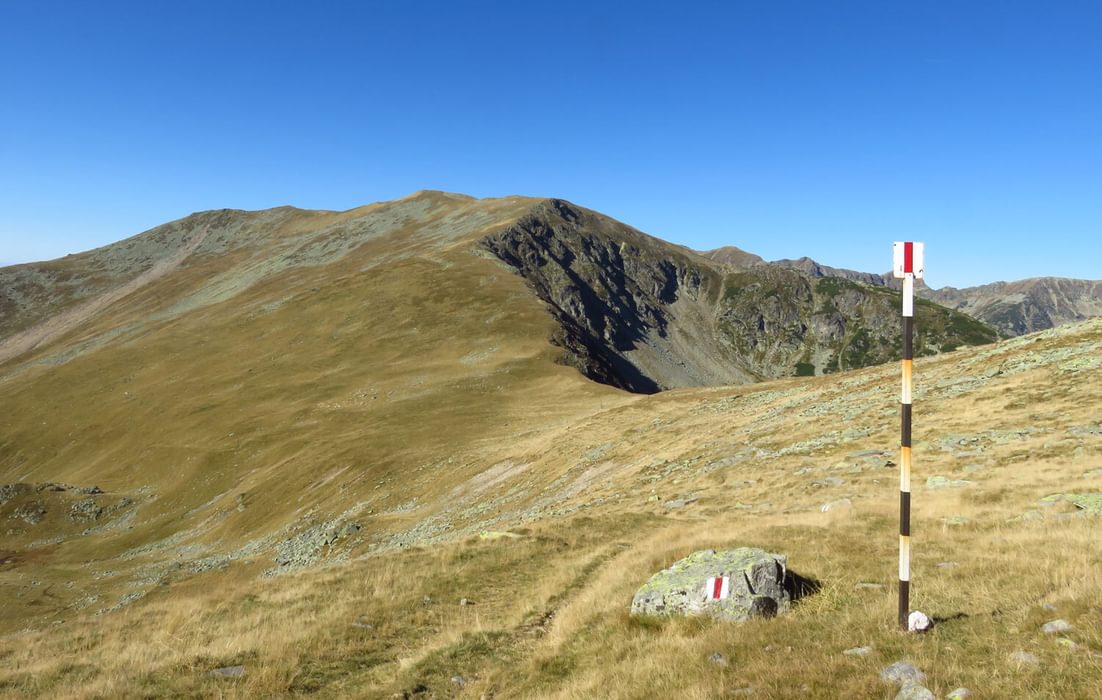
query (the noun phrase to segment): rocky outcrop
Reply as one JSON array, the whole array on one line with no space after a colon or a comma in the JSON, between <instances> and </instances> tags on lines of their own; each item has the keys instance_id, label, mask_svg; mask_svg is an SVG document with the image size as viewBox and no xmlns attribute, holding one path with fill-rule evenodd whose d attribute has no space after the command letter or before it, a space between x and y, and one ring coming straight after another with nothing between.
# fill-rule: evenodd
<instances>
[{"instance_id":1,"label":"rocky outcrop","mask_svg":"<svg viewBox=\"0 0 1102 700\"><path fill-rule=\"evenodd\" d=\"M576 367L591 379L639 393L651 393L669 387L744 382L754 380L714 338L710 300L720 283L721 275L690 251L654 239L610 219L559 200L542 202L508 229L484 239L483 245L525 278L548 307L560 327L552 340L565 350L563 361Z\"/></svg>"},{"instance_id":2,"label":"rocky outcrop","mask_svg":"<svg viewBox=\"0 0 1102 700\"><path fill-rule=\"evenodd\" d=\"M1102 315L1102 281L1094 281L1047 277L1008 282L1000 282L971 288L957 289L951 287L923 291L924 296L938 303L971 315L993 326L1005 335L1016 336Z\"/></svg>"},{"instance_id":3,"label":"rocky outcrop","mask_svg":"<svg viewBox=\"0 0 1102 700\"><path fill-rule=\"evenodd\" d=\"M558 323L552 341L564 349L562 360L597 381L644 394L675 387L741 383L793 375L815 375L880 363L897 358L900 346L899 293L886 287L833 277L819 277L761 261L734 248L707 252L712 259L659 240L606 217L557 199L540 203L513 225L483 240L482 245L526 279ZM916 352L921 355L994 341L998 334L968 316L930 304L919 304Z\"/></svg>"},{"instance_id":4,"label":"rocky outcrop","mask_svg":"<svg viewBox=\"0 0 1102 700\"><path fill-rule=\"evenodd\" d=\"M769 553L761 549L745 547L726 551L704 550L696 552L651 577L635 594L631 607L632 615L697 615L706 614L725 621L744 621L752 617L769 617L785 611L801 591L794 589L794 579L787 570L787 560L784 555Z\"/></svg>"},{"instance_id":5,"label":"rocky outcrop","mask_svg":"<svg viewBox=\"0 0 1102 700\"><path fill-rule=\"evenodd\" d=\"M915 290L918 296L975 318L993 327L1004 336L1018 336L1102 315L1102 281L1041 277L1009 282L999 282L967 288L946 287L933 289L920 282ZM767 264L797 271L811 278L839 278L875 286L898 288L900 283L889 274L868 273L823 265L807 257L794 260L778 260Z\"/></svg>"}]
</instances>

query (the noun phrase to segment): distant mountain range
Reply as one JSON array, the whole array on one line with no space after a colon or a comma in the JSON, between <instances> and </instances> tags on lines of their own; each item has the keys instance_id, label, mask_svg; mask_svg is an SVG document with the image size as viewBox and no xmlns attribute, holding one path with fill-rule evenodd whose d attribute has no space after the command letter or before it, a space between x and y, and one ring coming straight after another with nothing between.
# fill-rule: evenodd
<instances>
[{"instance_id":1,"label":"distant mountain range","mask_svg":"<svg viewBox=\"0 0 1102 700\"><path fill-rule=\"evenodd\" d=\"M992 326L1005 336L1017 336L1102 315L1102 281L1097 281L1050 277L1042 277L1009 282L999 282L961 289L950 287L932 289L919 282L917 295L974 317ZM806 257L795 260L785 259L769 263L799 271L811 277L838 277L876 286L898 287L900 283L889 274L876 274L826 266ZM742 257L730 257L728 247L704 253L710 257L715 254L721 259L762 261L758 257L739 251Z\"/></svg>"}]
</instances>

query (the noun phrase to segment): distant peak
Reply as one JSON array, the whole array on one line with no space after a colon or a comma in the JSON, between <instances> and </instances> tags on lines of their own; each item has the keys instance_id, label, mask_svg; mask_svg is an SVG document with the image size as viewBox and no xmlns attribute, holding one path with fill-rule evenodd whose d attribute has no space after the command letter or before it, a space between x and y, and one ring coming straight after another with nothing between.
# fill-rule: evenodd
<instances>
[{"instance_id":1,"label":"distant peak","mask_svg":"<svg viewBox=\"0 0 1102 700\"><path fill-rule=\"evenodd\" d=\"M477 201L478 198L466 194L449 192L438 190L426 189L422 189L400 198L399 201L405 200L426 199L447 199L467 201Z\"/></svg>"}]
</instances>

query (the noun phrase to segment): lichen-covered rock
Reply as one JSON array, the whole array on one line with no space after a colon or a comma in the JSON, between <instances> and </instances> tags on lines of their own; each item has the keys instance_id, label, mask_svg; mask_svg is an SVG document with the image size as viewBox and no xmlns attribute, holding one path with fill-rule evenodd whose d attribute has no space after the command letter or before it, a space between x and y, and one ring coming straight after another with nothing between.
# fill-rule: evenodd
<instances>
[{"instance_id":1,"label":"lichen-covered rock","mask_svg":"<svg viewBox=\"0 0 1102 700\"><path fill-rule=\"evenodd\" d=\"M1102 515L1102 493L1061 493L1059 494L1053 494L1040 499L1040 505L1045 506L1051 506L1063 501L1071 503L1086 515L1090 515L1095 516Z\"/></svg>"},{"instance_id":2,"label":"lichen-covered rock","mask_svg":"<svg viewBox=\"0 0 1102 700\"><path fill-rule=\"evenodd\" d=\"M914 665L909 662L901 661L897 661L882 669L880 676L883 681L899 685L916 684L920 684L925 681L926 675Z\"/></svg>"},{"instance_id":3,"label":"lichen-covered rock","mask_svg":"<svg viewBox=\"0 0 1102 700\"><path fill-rule=\"evenodd\" d=\"M651 577L635 594L631 608L632 614L681 615L707 614L726 621L743 621L756 616L769 617L787 609L793 599L787 583L786 556L754 548L739 548L725 551L705 550L696 552ZM713 577L728 577L728 596L716 599L708 584Z\"/></svg>"}]
</instances>

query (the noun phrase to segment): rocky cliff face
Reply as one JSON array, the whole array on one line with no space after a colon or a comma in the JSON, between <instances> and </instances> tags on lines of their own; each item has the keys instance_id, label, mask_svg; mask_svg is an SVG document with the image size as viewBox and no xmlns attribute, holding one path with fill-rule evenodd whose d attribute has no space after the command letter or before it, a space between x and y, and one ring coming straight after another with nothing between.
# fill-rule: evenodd
<instances>
[{"instance_id":1,"label":"rocky cliff face","mask_svg":"<svg viewBox=\"0 0 1102 700\"><path fill-rule=\"evenodd\" d=\"M1006 335L1015 336L1046 329L1062 324L1080 321L1102 314L1102 281L1094 281L1047 277L997 283L964 289L948 287L922 292L927 298L983 320Z\"/></svg>"},{"instance_id":2,"label":"rocky cliff face","mask_svg":"<svg viewBox=\"0 0 1102 700\"><path fill-rule=\"evenodd\" d=\"M1017 336L1102 315L1102 281L1046 277L1007 282L998 282L974 287L933 289L920 282L916 288L916 295L969 315L993 327L1005 336ZM794 270L813 278L834 277L876 286L899 288L900 282L888 274L867 273L823 265L809 258L804 257L797 260L779 260L767 264Z\"/></svg>"},{"instance_id":3,"label":"rocky cliff face","mask_svg":"<svg viewBox=\"0 0 1102 700\"><path fill-rule=\"evenodd\" d=\"M538 204L514 225L483 240L482 245L528 280L537 295L547 304L558 325L553 341L564 349L563 361L595 380L636 392L649 393L675 387L741 383L796 374L813 375L875 364L899 357L899 293L886 287L838 278L819 278L777 265L759 264L744 256L714 256L717 260L665 243L603 216L557 199ZM919 305L917 352L925 354L996 340L994 330L962 314L928 303Z\"/></svg>"}]
</instances>

